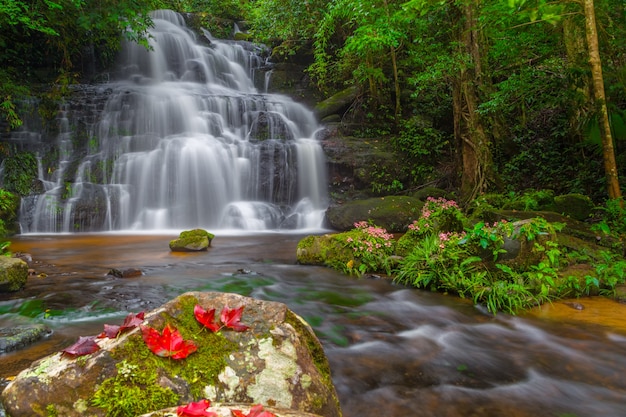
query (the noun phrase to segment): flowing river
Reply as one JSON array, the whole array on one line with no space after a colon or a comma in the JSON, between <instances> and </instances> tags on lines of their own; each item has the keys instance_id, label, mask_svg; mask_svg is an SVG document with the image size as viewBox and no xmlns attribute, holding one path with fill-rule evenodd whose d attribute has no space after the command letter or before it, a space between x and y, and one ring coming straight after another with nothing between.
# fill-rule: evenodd
<instances>
[{"instance_id":1,"label":"flowing river","mask_svg":"<svg viewBox=\"0 0 626 417\"><path fill-rule=\"evenodd\" d=\"M233 292L262 299L283 302L311 324L325 347L345 417L465 416L532 417L540 416L577 417L616 417L626 415L626 306L607 299L595 298L576 300L586 308L580 311L560 302L517 317L500 314L494 317L466 300L404 287L377 277L357 278L345 276L327 268L296 265L296 244L304 235L296 233L259 232L254 234L217 236L206 253L170 253L167 243L176 235L136 234L23 235L15 238L10 250L32 254L37 275L30 278L24 292L0 294L0 328L26 323L44 323L54 331L50 337L21 350L0 355L0 378L11 377L37 359L71 345L79 335L100 334L104 323L118 323L130 312L148 311L189 290ZM111 269L139 268L144 274L134 278L116 278L106 274Z\"/></svg>"}]
</instances>

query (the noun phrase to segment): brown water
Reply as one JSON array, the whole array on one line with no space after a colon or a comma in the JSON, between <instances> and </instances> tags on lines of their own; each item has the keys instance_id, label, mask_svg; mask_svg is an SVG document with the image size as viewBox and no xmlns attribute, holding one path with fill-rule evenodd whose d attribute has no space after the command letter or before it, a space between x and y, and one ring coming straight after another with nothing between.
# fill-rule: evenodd
<instances>
[{"instance_id":1,"label":"brown water","mask_svg":"<svg viewBox=\"0 0 626 417\"><path fill-rule=\"evenodd\" d=\"M72 344L79 335L99 334L104 323L117 323L129 312L147 311L188 290L226 291L284 303L311 323L325 347L345 417L466 416L509 416L513 417L548 416L573 417L626 416L626 306L601 298L580 299L583 311L559 301L518 318L502 314L493 317L465 300L397 286L384 279L358 279L344 276L326 268L295 265L295 249L301 235L265 233L249 236L217 236L208 252L185 254L169 252L168 241L176 236L158 235L106 235L22 236L15 239L10 250L33 254L36 272L47 276L30 278L25 290L14 294L0 294L0 328L28 322L43 322L54 330L52 336L21 351L0 355L0 378L10 377L28 366L30 362ZM145 275L135 278L116 278L106 275L110 269L140 268Z\"/></svg>"}]
</instances>

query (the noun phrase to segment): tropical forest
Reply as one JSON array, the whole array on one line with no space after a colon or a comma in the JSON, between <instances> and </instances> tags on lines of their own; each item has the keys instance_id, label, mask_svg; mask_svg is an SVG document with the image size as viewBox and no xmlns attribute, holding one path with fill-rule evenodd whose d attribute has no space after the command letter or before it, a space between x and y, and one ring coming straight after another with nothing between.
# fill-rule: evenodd
<instances>
[{"instance_id":1,"label":"tropical forest","mask_svg":"<svg viewBox=\"0 0 626 417\"><path fill-rule=\"evenodd\" d=\"M591 417L620 415L626 397L619 365L625 365L626 237L626 1L609 0L0 0L0 416L333 416L530 416Z\"/></svg>"}]
</instances>

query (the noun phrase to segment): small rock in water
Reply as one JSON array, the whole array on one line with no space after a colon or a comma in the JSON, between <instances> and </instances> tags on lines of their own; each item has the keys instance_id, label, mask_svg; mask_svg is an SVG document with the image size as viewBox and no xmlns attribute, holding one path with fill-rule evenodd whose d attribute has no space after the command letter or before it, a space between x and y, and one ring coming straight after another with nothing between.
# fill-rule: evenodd
<instances>
[{"instance_id":1,"label":"small rock in water","mask_svg":"<svg viewBox=\"0 0 626 417\"><path fill-rule=\"evenodd\" d=\"M584 310L585 308L583 304L576 302L565 302L564 304L574 309L579 310Z\"/></svg>"},{"instance_id":2,"label":"small rock in water","mask_svg":"<svg viewBox=\"0 0 626 417\"><path fill-rule=\"evenodd\" d=\"M111 268L107 274L108 275L113 276L119 278L130 278L139 276L143 275L143 273L140 269L134 268L129 268L122 271L114 268Z\"/></svg>"}]
</instances>

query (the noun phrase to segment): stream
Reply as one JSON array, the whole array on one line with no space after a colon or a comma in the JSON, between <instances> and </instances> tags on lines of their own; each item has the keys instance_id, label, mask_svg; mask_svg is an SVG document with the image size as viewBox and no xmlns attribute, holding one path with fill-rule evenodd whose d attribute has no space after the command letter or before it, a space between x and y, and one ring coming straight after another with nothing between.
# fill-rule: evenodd
<instances>
[{"instance_id":1,"label":"stream","mask_svg":"<svg viewBox=\"0 0 626 417\"><path fill-rule=\"evenodd\" d=\"M576 300L586 308L577 310L560 301L520 316L491 315L468 300L399 286L381 277L352 278L323 267L296 265L296 243L304 236L302 231L290 233L266 232L218 235L207 252L191 253L169 252L168 243L176 234L114 234L21 235L12 239L11 251L32 254L35 272L22 292L0 294L0 328L27 323L44 323L54 331L49 337L19 351L0 354L0 387L33 361L71 345L79 335L99 334L104 323L118 323L130 312L148 311L187 291L215 291L232 292L261 299L283 302L312 325L325 349L345 417L377 417L434 416L438 417L501 416L617 417L626 415L626 306L601 297ZM144 272L139 278L117 278L106 274L111 269L138 268Z\"/></svg>"}]
</instances>

